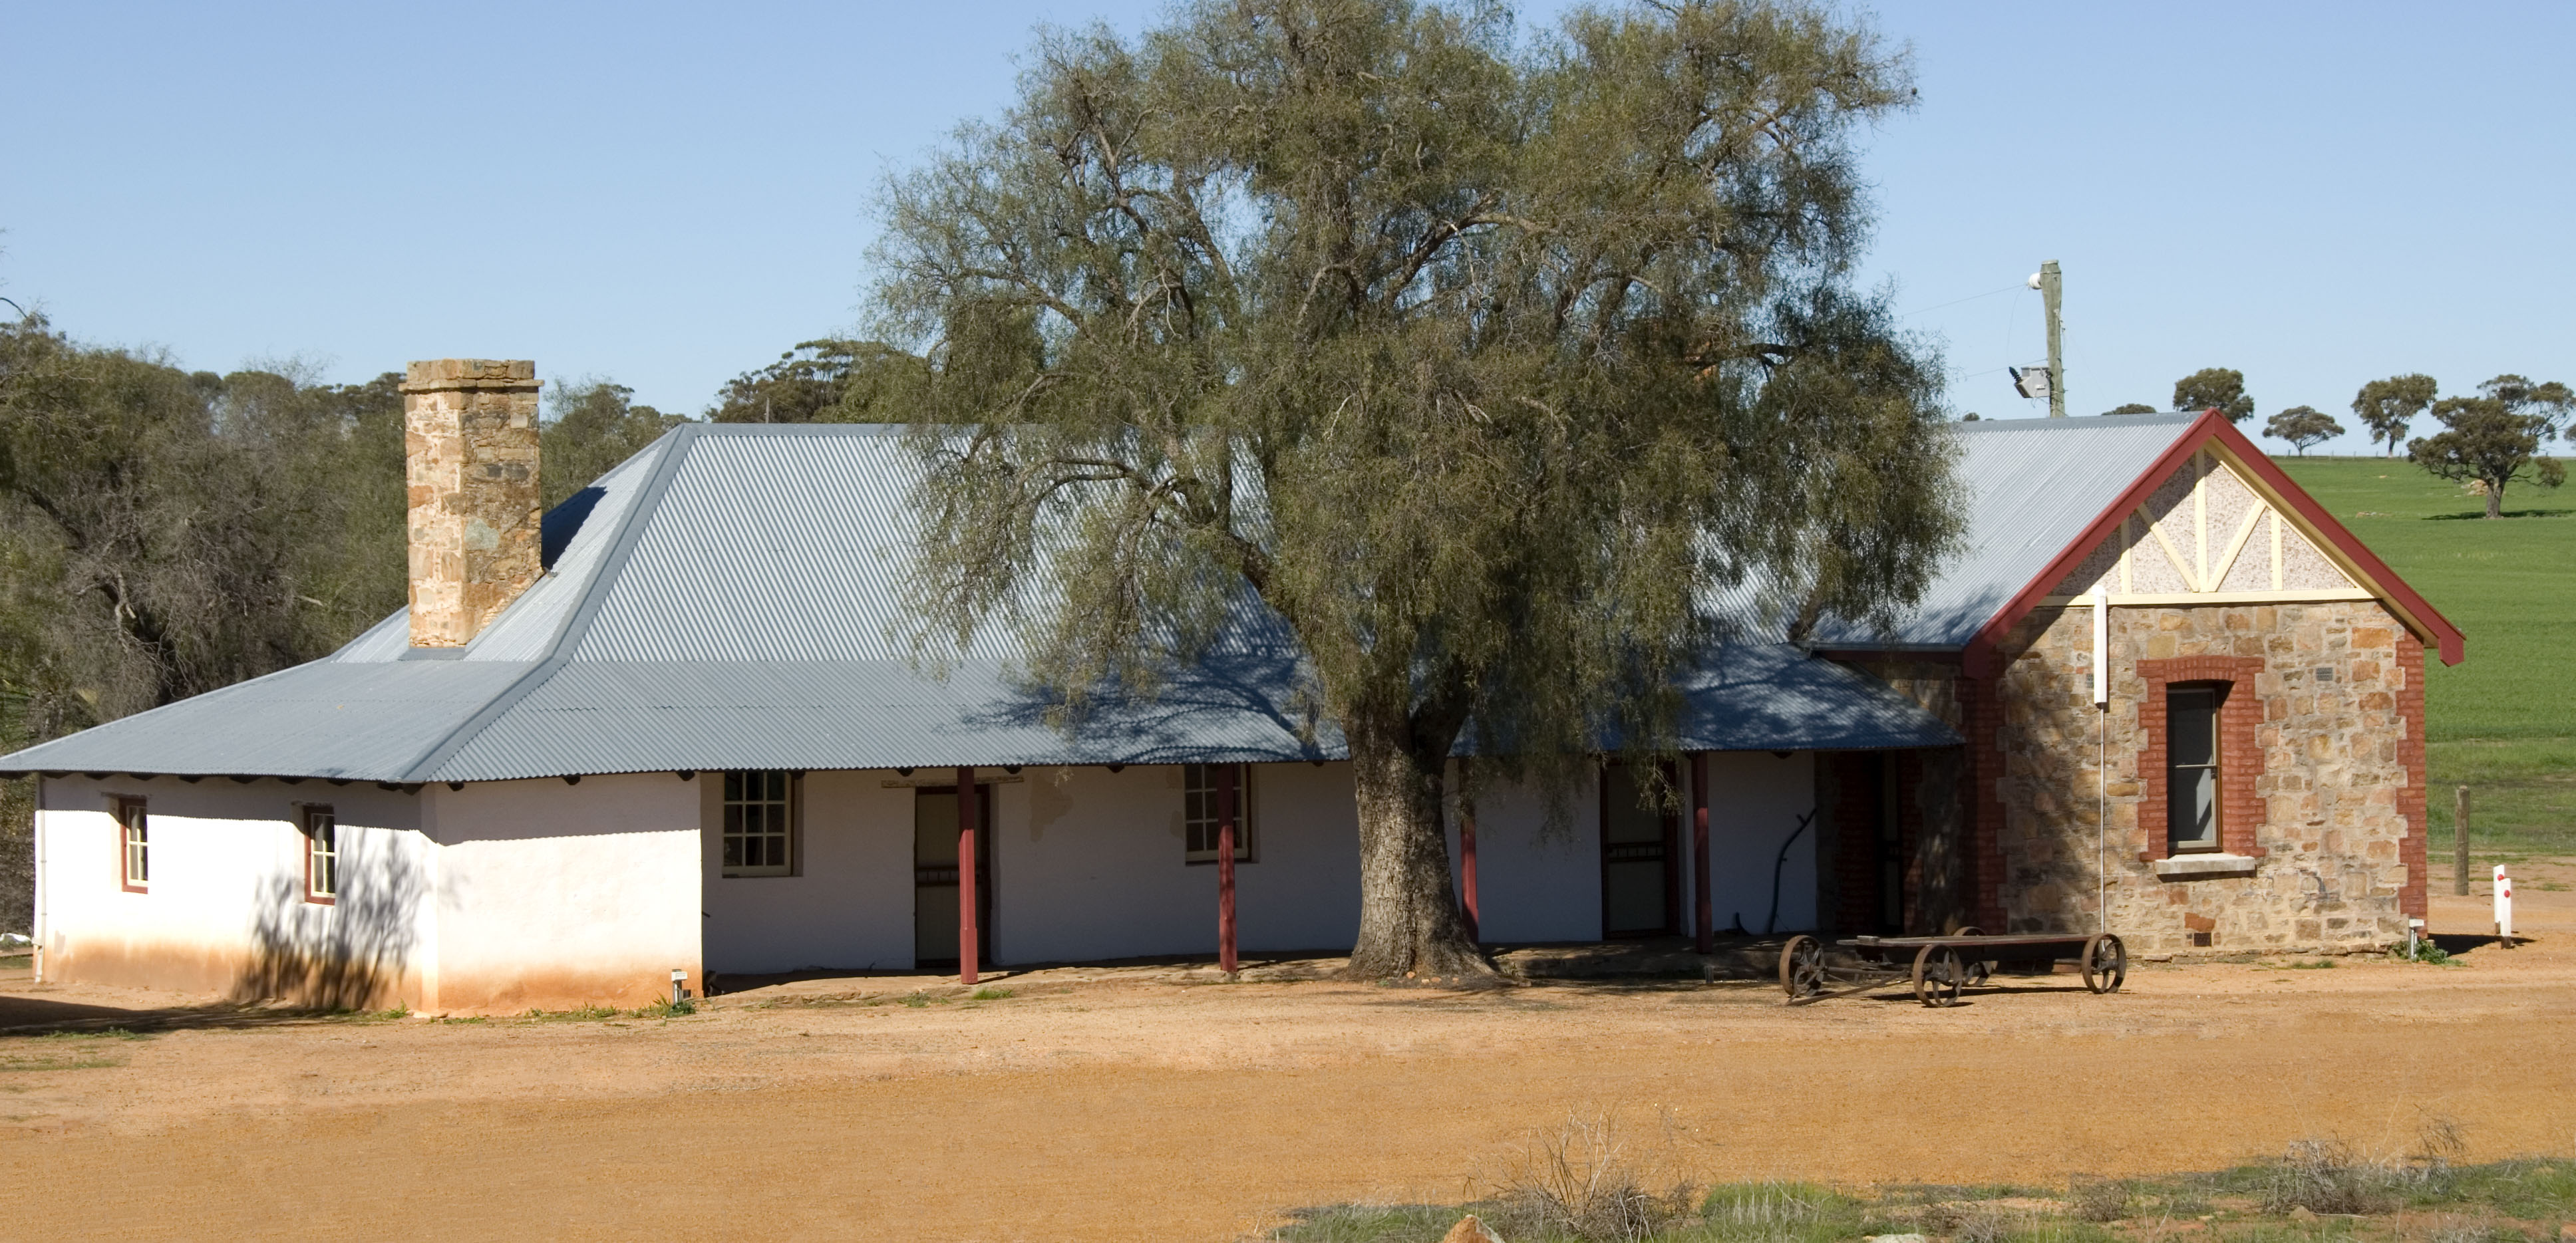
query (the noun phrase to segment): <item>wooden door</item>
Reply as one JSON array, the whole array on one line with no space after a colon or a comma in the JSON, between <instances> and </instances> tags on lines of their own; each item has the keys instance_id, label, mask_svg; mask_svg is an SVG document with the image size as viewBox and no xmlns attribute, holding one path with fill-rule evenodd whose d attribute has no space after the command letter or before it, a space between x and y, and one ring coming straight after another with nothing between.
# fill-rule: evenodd
<instances>
[{"instance_id":1,"label":"wooden door","mask_svg":"<svg viewBox=\"0 0 2576 1243\"><path fill-rule=\"evenodd\" d=\"M954 786L917 789L915 803L915 915L917 967L953 967L959 965L959 876L957 794ZM979 965L992 961L992 916L995 879L991 863L992 786L976 786L978 811L976 835L977 909Z\"/></svg>"},{"instance_id":2,"label":"wooden door","mask_svg":"<svg viewBox=\"0 0 2576 1243\"><path fill-rule=\"evenodd\" d=\"M1602 782L1601 831L1603 910L1603 931L1606 938L1668 934L1678 930L1678 818L1647 800L1633 768L1622 763L1605 766Z\"/></svg>"}]
</instances>

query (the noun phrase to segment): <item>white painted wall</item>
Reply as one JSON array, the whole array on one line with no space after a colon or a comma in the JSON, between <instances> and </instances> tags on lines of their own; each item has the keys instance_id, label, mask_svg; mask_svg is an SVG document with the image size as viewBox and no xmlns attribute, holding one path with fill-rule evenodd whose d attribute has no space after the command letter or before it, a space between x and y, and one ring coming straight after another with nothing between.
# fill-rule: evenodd
<instances>
[{"instance_id":1,"label":"white painted wall","mask_svg":"<svg viewBox=\"0 0 2576 1243\"><path fill-rule=\"evenodd\" d=\"M407 1002L427 1010L508 1010L598 1002L633 1006L667 994L668 971L758 973L808 968L904 969L913 966L912 788L884 772L811 773L804 783L799 876L724 879L719 863L720 782L713 773L688 782L667 773L427 787L414 795L351 784L63 778L46 781L38 821L40 936L49 975L179 988L234 989L281 950L361 957L380 966ZM1030 770L996 788L991 955L1006 964L1213 953L1216 941L1216 867L1185 863L1178 766ZM1358 924L1357 839L1348 767L1341 763L1257 765L1250 785L1257 858L1237 867L1240 944L1246 953L1346 948ZM1485 937L1504 942L1589 941L1601 932L1597 793L1575 793L1569 823L1551 835L1538 797L1509 789L1486 795L1479 827ZM1812 797L1812 756L1710 756L1715 923L1760 930L1770 903L1773 857ZM304 903L296 801L331 802L339 816L343 897L334 907ZM121 892L111 795L149 799L154 859L150 893ZM1814 830L1796 842L1781 877L1779 929L1815 924ZM1691 911L1685 823L1683 920Z\"/></svg>"},{"instance_id":2,"label":"white painted wall","mask_svg":"<svg viewBox=\"0 0 2576 1243\"><path fill-rule=\"evenodd\" d=\"M776 973L806 968L907 969L913 965L913 790L883 785L892 772L814 772L803 780L799 875L725 878L721 865L722 773L701 774L696 781L702 831L701 854L706 965L718 973Z\"/></svg>"},{"instance_id":3,"label":"white painted wall","mask_svg":"<svg viewBox=\"0 0 2576 1243\"><path fill-rule=\"evenodd\" d=\"M415 996L428 942L418 881L431 866L429 845L418 832L418 800L366 784L253 781L71 777L45 779L37 819L39 941L46 977L193 990L236 991L264 964L293 953L358 956L375 965L401 996ZM333 906L308 903L303 898L305 840L297 826L298 802L328 803L337 814L342 896ZM109 805L117 795L143 797L149 809L151 866L147 893L122 889L121 835Z\"/></svg>"},{"instance_id":4,"label":"white painted wall","mask_svg":"<svg viewBox=\"0 0 2576 1243\"><path fill-rule=\"evenodd\" d=\"M1114 774L1100 768L1030 769L1023 784L1002 786L997 847L997 957L1004 962L1060 961L1216 952L1218 867L1185 862L1182 768L1134 765ZM1245 953L1348 947L1358 922L1356 821L1346 763L1254 765L1250 780L1255 858L1237 865L1238 948Z\"/></svg>"},{"instance_id":5,"label":"white painted wall","mask_svg":"<svg viewBox=\"0 0 2576 1243\"><path fill-rule=\"evenodd\" d=\"M705 972L701 956L700 801L698 786L667 773L592 776L575 785L552 779L467 784L461 791L433 785L422 790L421 827L436 844L436 987L424 1004L439 1009L508 1010L594 1002L634 1006L668 995L670 970L687 970L694 993Z\"/></svg>"},{"instance_id":6,"label":"white painted wall","mask_svg":"<svg viewBox=\"0 0 2576 1243\"><path fill-rule=\"evenodd\" d=\"M1814 804L1814 755L1803 751L1781 759L1765 752L1709 754L1712 923L1723 932L1739 917L1750 932L1761 933L1771 906L1773 869L1781 847ZM1811 823L1791 844L1787 862L1780 870L1778 930L1811 930L1817 926L1817 846L1820 827ZM1685 814L1683 838L1687 850L1690 828ZM1685 926L1692 907L1685 896Z\"/></svg>"},{"instance_id":7,"label":"white painted wall","mask_svg":"<svg viewBox=\"0 0 2576 1243\"><path fill-rule=\"evenodd\" d=\"M1601 936L1600 808L1597 776L1566 797L1566 821L1550 830L1544 799L1534 791L1510 788L1490 790L1481 799L1478 824L1480 908L1483 937L1491 943L1589 941ZM1770 909L1774 861L1799 820L1813 808L1813 754L1793 753L1785 759L1759 752L1709 755L1712 922L1722 933L1740 916L1748 930L1761 932ZM1792 843L1780 876L1779 930L1811 929L1816 923L1816 832L1813 824ZM1688 932L1695 909L1687 795L1673 864L1682 870L1680 927ZM1449 838L1453 866L1460 856L1455 825Z\"/></svg>"}]
</instances>

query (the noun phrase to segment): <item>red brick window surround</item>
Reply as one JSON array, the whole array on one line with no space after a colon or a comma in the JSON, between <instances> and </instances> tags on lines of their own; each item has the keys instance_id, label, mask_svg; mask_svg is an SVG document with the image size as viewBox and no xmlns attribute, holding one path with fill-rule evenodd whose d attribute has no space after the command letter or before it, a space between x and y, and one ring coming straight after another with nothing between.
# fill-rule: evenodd
<instances>
[{"instance_id":1,"label":"red brick window surround","mask_svg":"<svg viewBox=\"0 0 2576 1243\"><path fill-rule=\"evenodd\" d=\"M2256 844L2256 827L2265 814L2255 786L2263 771L2263 758L2255 737L2262 713L2254 682L2264 663L2260 657L2194 656L2139 660L2136 667L2146 689L2138 705L2141 744L2136 769L2142 793L2138 819L2145 840L2137 858L2144 862L2169 857L2167 771L2169 733L2166 719L2169 688L2177 684L2204 684L2219 687L2220 851L2237 856L2262 858L2268 851Z\"/></svg>"}]
</instances>

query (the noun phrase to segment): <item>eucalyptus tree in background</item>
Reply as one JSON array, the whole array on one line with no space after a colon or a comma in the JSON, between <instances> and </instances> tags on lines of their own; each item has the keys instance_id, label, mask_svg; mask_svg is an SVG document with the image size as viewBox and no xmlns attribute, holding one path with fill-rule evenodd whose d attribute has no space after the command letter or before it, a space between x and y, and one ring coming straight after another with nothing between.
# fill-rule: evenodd
<instances>
[{"instance_id":1,"label":"eucalyptus tree in background","mask_svg":"<svg viewBox=\"0 0 2576 1243\"><path fill-rule=\"evenodd\" d=\"M2239 370L2224 368L2205 368L2177 381L2173 390L2172 409L2180 411L2218 410L2233 423L2241 424L2255 412L2254 400L2245 392L2243 375Z\"/></svg>"},{"instance_id":2,"label":"eucalyptus tree in background","mask_svg":"<svg viewBox=\"0 0 2576 1243\"><path fill-rule=\"evenodd\" d=\"M1362 913L1350 971L1361 978L1490 972L1457 916L1443 829L1448 757L1472 730L1479 782L1500 775L1566 791L1612 734L1640 757L1672 746L1680 675L1721 635L1709 590L1727 582L1786 583L1766 629L1823 609L1882 625L1917 597L1957 531L1936 362L1849 282L1869 222L1852 137L1912 100L1909 65L1868 27L1820 5L1702 1L1575 10L1550 34L1521 43L1501 7L1380 0L1195 0L1130 42L1104 29L1041 37L1012 108L888 185L875 296L894 339L920 343L930 363L914 444L927 465L911 597L926 658L1007 617L1035 635L1027 668L1069 721L1112 685L1137 694L1215 639L1230 610L1255 602L1282 618L1312 660L1312 702L1349 743L1359 824Z\"/></svg>"},{"instance_id":3,"label":"eucalyptus tree in background","mask_svg":"<svg viewBox=\"0 0 2576 1243\"><path fill-rule=\"evenodd\" d=\"M547 413L541 423L540 476L543 506L552 509L687 419L632 402L632 388L594 377L549 385L546 394Z\"/></svg>"},{"instance_id":4,"label":"eucalyptus tree in background","mask_svg":"<svg viewBox=\"0 0 2576 1243\"><path fill-rule=\"evenodd\" d=\"M2410 458L2437 477L2462 482L2474 480L2483 485L2487 519L2501 517L2503 492L2512 482L2527 481L2552 489L2564 483L2567 474L2562 463L2540 455L2541 448L2576 411L2576 392L2559 382L2535 383L2519 375L2506 374L2482 383L2479 396L2447 398L2433 403L2432 415L2446 430L2409 443Z\"/></svg>"},{"instance_id":5,"label":"eucalyptus tree in background","mask_svg":"<svg viewBox=\"0 0 2576 1243\"><path fill-rule=\"evenodd\" d=\"M2308 447L2342 435L2345 429L2329 416L2313 407L2300 405L2278 412L2268 420L2264 430L2268 436L2291 443L2299 454L2303 457Z\"/></svg>"},{"instance_id":6,"label":"eucalyptus tree in background","mask_svg":"<svg viewBox=\"0 0 2576 1243\"><path fill-rule=\"evenodd\" d=\"M919 386L924 364L917 356L877 342L827 338L800 343L764 369L741 374L729 381L707 413L709 421L788 423L825 422L901 422L907 420L909 397Z\"/></svg>"},{"instance_id":7,"label":"eucalyptus tree in background","mask_svg":"<svg viewBox=\"0 0 2576 1243\"><path fill-rule=\"evenodd\" d=\"M2104 416L2118 416L2152 414L2158 413L2155 407L2141 403L2126 403L2104 412Z\"/></svg>"},{"instance_id":8,"label":"eucalyptus tree in background","mask_svg":"<svg viewBox=\"0 0 2576 1243\"><path fill-rule=\"evenodd\" d=\"M2413 373L2368 382L2361 387L2350 407L2372 435L2373 443L2386 443L2388 456L2392 457L2405 442L2412 418L2421 415L2436 400L2437 382L2428 375Z\"/></svg>"}]
</instances>

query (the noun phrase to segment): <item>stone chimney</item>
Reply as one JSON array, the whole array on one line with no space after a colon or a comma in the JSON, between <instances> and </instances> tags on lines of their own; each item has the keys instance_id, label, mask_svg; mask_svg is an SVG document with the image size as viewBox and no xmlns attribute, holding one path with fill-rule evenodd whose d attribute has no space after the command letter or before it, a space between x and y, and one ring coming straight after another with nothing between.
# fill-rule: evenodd
<instances>
[{"instance_id":1,"label":"stone chimney","mask_svg":"<svg viewBox=\"0 0 2576 1243\"><path fill-rule=\"evenodd\" d=\"M415 648L463 647L540 575L541 567L538 392L533 362L524 360L445 359L410 362L404 384L408 502L410 641Z\"/></svg>"}]
</instances>

